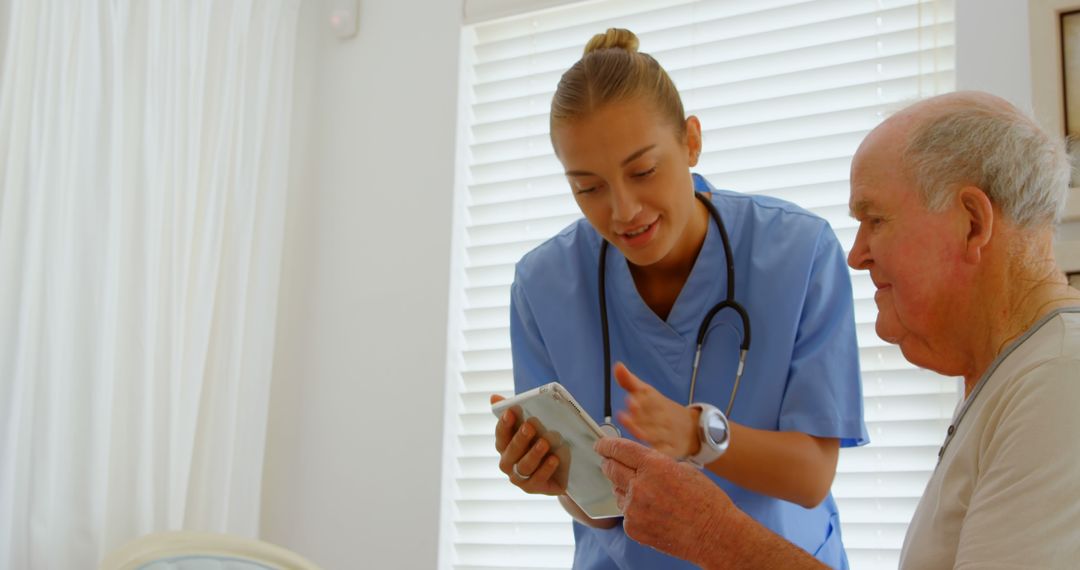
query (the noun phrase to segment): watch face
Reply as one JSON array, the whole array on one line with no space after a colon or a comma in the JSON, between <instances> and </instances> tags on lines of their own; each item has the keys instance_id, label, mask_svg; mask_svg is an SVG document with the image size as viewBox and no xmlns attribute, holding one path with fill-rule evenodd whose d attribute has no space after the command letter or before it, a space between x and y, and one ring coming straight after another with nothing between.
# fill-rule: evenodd
<instances>
[{"instance_id":1,"label":"watch face","mask_svg":"<svg viewBox=\"0 0 1080 570\"><path fill-rule=\"evenodd\" d=\"M718 414L710 414L708 418L707 427L708 436L715 444L721 444L725 442L728 434L727 425L721 415L717 413Z\"/></svg>"}]
</instances>

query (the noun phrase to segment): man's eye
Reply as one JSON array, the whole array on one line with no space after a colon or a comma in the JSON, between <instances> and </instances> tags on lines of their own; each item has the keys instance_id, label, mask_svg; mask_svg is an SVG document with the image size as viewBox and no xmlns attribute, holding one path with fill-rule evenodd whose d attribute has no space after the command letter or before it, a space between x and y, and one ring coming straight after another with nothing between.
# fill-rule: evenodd
<instances>
[{"instance_id":1,"label":"man's eye","mask_svg":"<svg viewBox=\"0 0 1080 570\"><path fill-rule=\"evenodd\" d=\"M588 187L586 188L579 188L575 190L576 195L577 194L583 194L595 191L595 187Z\"/></svg>"},{"instance_id":2,"label":"man's eye","mask_svg":"<svg viewBox=\"0 0 1080 570\"><path fill-rule=\"evenodd\" d=\"M645 171L638 172L631 175L635 178L640 178L648 176L654 173L657 168L653 167Z\"/></svg>"}]
</instances>

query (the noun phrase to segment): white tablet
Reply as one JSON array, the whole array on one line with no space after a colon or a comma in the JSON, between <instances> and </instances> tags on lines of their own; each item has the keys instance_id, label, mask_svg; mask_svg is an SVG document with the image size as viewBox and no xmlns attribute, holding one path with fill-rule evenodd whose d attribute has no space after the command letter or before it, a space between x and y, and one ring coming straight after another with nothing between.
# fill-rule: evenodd
<instances>
[{"instance_id":1,"label":"white tablet","mask_svg":"<svg viewBox=\"0 0 1080 570\"><path fill-rule=\"evenodd\" d=\"M580 406L566 389L555 381L494 404L491 411L499 418L507 408L513 408L517 423L514 432L520 427L522 421L531 422L541 436L548 440L552 451L560 459L560 465L554 477L557 482L565 484L568 496L591 518L607 518L621 516L610 481L603 474L600 465L603 458L594 451L594 445L604 434L596 423Z\"/></svg>"}]
</instances>

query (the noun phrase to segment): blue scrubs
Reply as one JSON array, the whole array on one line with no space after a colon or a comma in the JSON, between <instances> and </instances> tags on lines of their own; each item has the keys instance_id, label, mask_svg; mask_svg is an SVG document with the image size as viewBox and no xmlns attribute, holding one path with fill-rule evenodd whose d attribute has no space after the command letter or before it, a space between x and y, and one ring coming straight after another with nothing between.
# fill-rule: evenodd
<instances>
[{"instance_id":1,"label":"blue scrubs","mask_svg":"<svg viewBox=\"0 0 1080 570\"><path fill-rule=\"evenodd\" d=\"M777 199L716 190L703 178L694 174L695 190L710 192L729 234L735 260L736 298L747 308L752 324L752 343L730 420L749 427L839 438L843 448L868 443L864 423L851 287L844 254L826 221L792 204ZM582 218L529 253L518 263L512 288L510 318L515 387L518 393L555 380L563 384L598 423L603 419L603 348L599 313L597 264L602 237ZM689 277L665 322L639 296L625 259L616 247L609 248L606 264L612 360L625 362L631 371L676 402L687 403L696 333L704 314L726 295L725 259L719 231L710 218L708 234ZM836 505L831 494L813 510L746 490L705 471L745 513L834 568L847 568ZM627 537L620 525L607 531L575 524L575 569L660 569L693 568L691 564L668 557ZM742 328L735 313L725 309L713 319L702 355L695 399L725 409L733 386ZM613 379L612 404L616 411L624 407L626 394Z\"/></svg>"}]
</instances>

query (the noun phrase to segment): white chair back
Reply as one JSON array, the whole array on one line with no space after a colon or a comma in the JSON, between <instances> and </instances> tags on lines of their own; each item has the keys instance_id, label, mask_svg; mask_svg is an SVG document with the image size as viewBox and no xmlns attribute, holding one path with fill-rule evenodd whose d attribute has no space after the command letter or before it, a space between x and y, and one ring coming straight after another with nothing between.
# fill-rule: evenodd
<instances>
[{"instance_id":1,"label":"white chair back","mask_svg":"<svg viewBox=\"0 0 1080 570\"><path fill-rule=\"evenodd\" d=\"M278 546L263 541L222 534L175 531L148 535L135 540L110 553L101 564L101 570L321 570L318 566L297 554Z\"/></svg>"}]
</instances>

